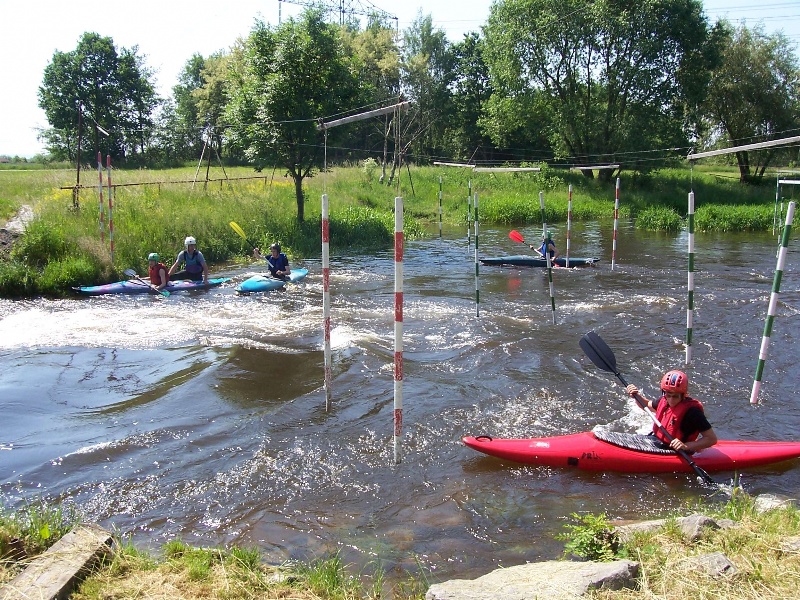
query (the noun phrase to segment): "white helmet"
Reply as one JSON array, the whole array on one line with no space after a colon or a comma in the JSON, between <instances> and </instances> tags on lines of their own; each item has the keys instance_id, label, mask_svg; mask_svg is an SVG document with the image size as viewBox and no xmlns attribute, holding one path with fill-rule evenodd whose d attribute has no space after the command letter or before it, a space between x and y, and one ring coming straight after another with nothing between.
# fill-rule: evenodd
<instances>
[{"instance_id":1,"label":"white helmet","mask_svg":"<svg viewBox=\"0 0 800 600\"><path fill-rule=\"evenodd\" d=\"M188 236L187 238L186 236L184 243L187 250L189 245L196 245L196 240L193 236Z\"/></svg>"}]
</instances>

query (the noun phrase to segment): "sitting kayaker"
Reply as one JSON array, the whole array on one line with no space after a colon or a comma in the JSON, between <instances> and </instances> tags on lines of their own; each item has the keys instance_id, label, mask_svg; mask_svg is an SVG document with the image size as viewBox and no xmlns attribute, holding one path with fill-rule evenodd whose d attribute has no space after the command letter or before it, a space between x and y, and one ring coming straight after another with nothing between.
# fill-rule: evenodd
<instances>
[{"instance_id":1,"label":"sitting kayaker","mask_svg":"<svg viewBox=\"0 0 800 600\"><path fill-rule=\"evenodd\" d=\"M544 258L546 258L546 254L549 252L551 263L554 263L555 259L559 256L559 252L552 239L552 234L548 229L547 233L542 235L542 241L541 245L538 249L534 245L530 245L530 249L535 250L538 254Z\"/></svg>"},{"instance_id":2,"label":"sitting kayaker","mask_svg":"<svg viewBox=\"0 0 800 600\"><path fill-rule=\"evenodd\" d=\"M640 400L655 414L657 419L673 439L669 440L654 423L653 433L660 441L677 451L682 450L691 453L710 447L717 443L717 437L706 417L701 403L688 396L688 377L683 371L673 370L666 373L661 380L662 396L657 400L651 401L644 397L634 384L627 385L626 390L631 397L639 396Z\"/></svg>"},{"instance_id":3,"label":"sitting kayaker","mask_svg":"<svg viewBox=\"0 0 800 600\"><path fill-rule=\"evenodd\" d=\"M208 285L208 266L202 254L197 248L196 239L191 236L187 236L184 243L185 248L178 254L175 262L170 268L168 274L171 281L184 280L203 281ZM182 263L184 268L178 272L178 268Z\"/></svg>"},{"instance_id":4,"label":"sitting kayaker","mask_svg":"<svg viewBox=\"0 0 800 600\"><path fill-rule=\"evenodd\" d=\"M161 262L158 253L151 253L148 255L149 271L149 279L151 284L159 290L163 290L169 281L167 266Z\"/></svg>"},{"instance_id":5,"label":"sitting kayaker","mask_svg":"<svg viewBox=\"0 0 800 600\"><path fill-rule=\"evenodd\" d=\"M269 269L272 276L285 281L291 273L287 256L281 252L281 246L277 243L273 243L270 247L271 254L266 257L261 254L259 248L254 248L254 257L266 260Z\"/></svg>"}]
</instances>

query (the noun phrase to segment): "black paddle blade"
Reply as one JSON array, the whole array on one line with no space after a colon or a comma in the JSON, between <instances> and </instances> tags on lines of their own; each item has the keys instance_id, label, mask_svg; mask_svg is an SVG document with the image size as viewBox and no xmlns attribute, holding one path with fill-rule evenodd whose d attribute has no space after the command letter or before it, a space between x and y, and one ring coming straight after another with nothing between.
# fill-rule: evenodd
<instances>
[{"instance_id":1,"label":"black paddle blade","mask_svg":"<svg viewBox=\"0 0 800 600\"><path fill-rule=\"evenodd\" d=\"M617 374L616 361L614 353L601 337L593 331L590 331L581 338L579 345L584 352L596 366L606 371Z\"/></svg>"}]
</instances>

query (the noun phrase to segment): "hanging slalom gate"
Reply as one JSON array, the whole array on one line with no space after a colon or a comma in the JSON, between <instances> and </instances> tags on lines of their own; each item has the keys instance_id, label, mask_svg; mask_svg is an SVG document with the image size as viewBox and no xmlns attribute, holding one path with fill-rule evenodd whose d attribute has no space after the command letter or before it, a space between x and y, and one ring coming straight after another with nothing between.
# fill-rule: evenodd
<instances>
[{"instance_id":1,"label":"hanging slalom gate","mask_svg":"<svg viewBox=\"0 0 800 600\"><path fill-rule=\"evenodd\" d=\"M403 200L399 193L395 200L395 263L394 308L395 323L394 332L394 367L393 371L394 387L393 435L394 457L395 464L399 464L401 460L403 381L403 330L402 325L403 303L403 271L402 267L403 245ZM323 295L324 363L324 382L326 394L326 411L330 410L331 398L331 384L332 362L330 342L330 298L329 281L330 275L329 252L329 210L327 193L322 194L322 249ZM406 101L390 106L326 122L320 120L317 129L325 132L325 157L324 172L327 172L327 130L334 127L393 112L398 114L398 121L400 111L407 109L410 103ZM399 147L399 124L395 140Z\"/></svg>"},{"instance_id":2,"label":"hanging slalom gate","mask_svg":"<svg viewBox=\"0 0 800 600\"><path fill-rule=\"evenodd\" d=\"M784 266L795 206L795 202L790 202L787 210L786 219L781 238L781 243L778 253L778 259L773 282L773 286L767 311L767 316L756 368L756 372L750 398L751 405L759 404L758 397L770 340ZM690 153L687 157L691 165L697 159L745 151L781 146L800 142L800 136L793 137L756 143L699 153ZM779 173L776 194L776 211L780 193L780 184L797 184L796 180L781 180ZM693 193L689 198L693 202L694 198ZM775 216L773 222L773 228L775 221Z\"/></svg>"}]
</instances>

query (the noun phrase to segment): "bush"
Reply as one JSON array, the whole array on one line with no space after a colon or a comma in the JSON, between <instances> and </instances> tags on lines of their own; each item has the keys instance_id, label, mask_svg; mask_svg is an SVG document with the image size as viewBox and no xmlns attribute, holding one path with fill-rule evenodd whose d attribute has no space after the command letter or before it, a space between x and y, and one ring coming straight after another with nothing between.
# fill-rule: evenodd
<instances>
[{"instance_id":1,"label":"bush","mask_svg":"<svg viewBox=\"0 0 800 600\"><path fill-rule=\"evenodd\" d=\"M13 298L31 297L38 293L38 288L36 285L36 274L34 270L27 266L20 263L16 263L0 261L0 297Z\"/></svg>"},{"instance_id":2,"label":"bush","mask_svg":"<svg viewBox=\"0 0 800 600\"><path fill-rule=\"evenodd\" d=\"M68 259L48 262L39 278L39 288L42 293L54 296L64 295L66 291L73 287L82 285L88 281L95 281L100 276L100 268L85 258L66 258Z\"/></svg>"},{"instance_id":3,"label":"bush","mask_svg":"<svg viewBox=\"0 0 800 600\"><path fill-rule=\"evenodd\" d=\"M50 261L63 257L67 250L67 242L60 230L39 219L31 222L26 229L25 233L15 244L10 257L31 267L42 268Z\"/></svg>"},{"instance_id":4,"label":"bush","mask_svg":"<svg viewBox=\"0 0 800 600\"><path fill-rule=\"evenodd\" d=\"M618 538L611 528L605 514L596 515L590 514L582 516L572 512L571 517L579 523L565 525L566 533L557 535L555 539L566 540L565 549L565 555L573 554L590 560L605 561L613 560L616 556L619 546Z\"/></svg>"},{"instance_id":5,"label":"bush","mask_svg":"<svg viewBox=\"0 0 800 600\"><path fill-rule=\"evenodd\" d=\"M682 220L679 214L673 208L661 207L650 207L641 211L636 218L636 228L651 231L663 231L676 232L680 230L682 225Z\"/></svg>"}]
</instances>

